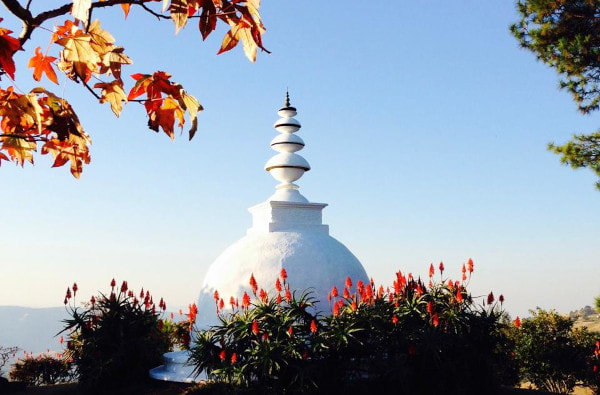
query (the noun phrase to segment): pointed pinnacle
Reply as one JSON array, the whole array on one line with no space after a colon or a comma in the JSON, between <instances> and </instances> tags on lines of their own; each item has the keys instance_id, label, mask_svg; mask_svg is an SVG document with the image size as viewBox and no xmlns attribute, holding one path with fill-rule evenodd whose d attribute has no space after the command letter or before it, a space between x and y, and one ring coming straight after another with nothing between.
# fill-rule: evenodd
<instances>
[{"instance_id":1,"label":"pointed pinnacle","mask_svg":"<svg viewBox=\"0 0 600 395\"><path fill-rule=\"evenodd\" d=\"M290 107L289 92L286 88L286 97L284 105L286 107Z\"/></svg>"}]
</instances>

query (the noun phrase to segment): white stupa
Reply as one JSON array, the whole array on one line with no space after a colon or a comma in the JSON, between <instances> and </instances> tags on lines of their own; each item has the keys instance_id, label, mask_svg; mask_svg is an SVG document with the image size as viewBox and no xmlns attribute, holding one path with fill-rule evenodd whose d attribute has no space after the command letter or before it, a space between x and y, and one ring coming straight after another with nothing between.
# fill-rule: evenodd
<instances>
[{"instance_id":1,"label":"white stupa","mask_svg":"<svg viewBox=\"0 0 600 395\"><path fill-rule=\"evenodd\" d=\"M329 235L329 226L322 223L322 210L328 205L324 203L311 203L300 193L298 185L294 184L310 167L309 163L296 152L304 148L304 141L295 134L302 126L294 117L297 113L295 108L290 106L289 95L286 94L285 106L278 111L279 118L273 126L280 133L271 142L271 147L278 153L266 162L265 168L280 184L276 186L276 192L266 201L249 208L254 221L246 235L226 249L211 265L205 278L199 297L196 326L201 329L217 323L214 293L216 289L227 305L231 295L240 299L245 291L251 296L250 278L253 274L259 287L271 293L282 268L286 269L291 289L300 291L311 290L313 298L319 301L316 309L328 315L331 311L327 296L334 285L343 290L346 277L350 276L354 282L361 280L366 283L368 278L364 268L355 256L341 243ZM191 368L183 366L188 354L179 352L165 354L165 365L150 371L153 378L172 381L190 381Z\"/></svg>"},{"instance_id":2,"label":"white stupa","mask_svg":"<svg viewBox=\"0 0 600 395\"><path fill-rule=\"evenodd\" d=\"M292 289L301 291L310 289L314 298L319 301L318 309L328 314L331 310L326 296L334 284L341 290L347 276L355 280L369 281L367 275L358 259L341 243L329 235L329 226L322 224L322 210L328 205L324 203L311 203L300 193L298 185L294 184L310 167L309 163L297 153L305 147L304 141L295 134L302 126L295 118L297 109L290 106L288 93L286 95L285 106L278 111L279 118L273 126L279 133L271 142L271 147L278 153L266 162L265 168L280 184L276 186L276 192L266 201L248 209L253 216L253 223L246 235L226 249L209 268L201 290L198 306L197 326L201 327L215 323L215 302L213 297L215 289L227 302L231 296L241 298L245 290L250 294L249 278L253 274L260 288L273 292L276 280L282 268L286 269Z\"/></svg>"}]
</instances>

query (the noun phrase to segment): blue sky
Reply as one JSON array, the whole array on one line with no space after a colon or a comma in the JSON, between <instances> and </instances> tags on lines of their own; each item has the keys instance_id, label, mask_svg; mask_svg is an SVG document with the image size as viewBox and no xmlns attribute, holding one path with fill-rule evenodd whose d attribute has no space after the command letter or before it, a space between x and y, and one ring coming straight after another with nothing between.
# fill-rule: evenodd
<instances>
[{"instance_id":1,"label":"blue sky","mask_svg":"<svg viewBox=\"0 0 600 395\"><path fill-rule=\"evenodd\" d=\"M106 289L111 279L128 280L130 286L149 288L174 307L195 301L208 266L225 247L244 235L251 222L247 208L270 197L276 183L262 168L273 153L268 144L275 135L272 125L287 86L303 127L299 134L308 144L302 153L313 169L300 180L301 191L310 201L330 203L323 214L332 234L351 249L378 283L390 284L397 269L426 275L429 263L443 260L450 276L459 277L461 264L472 256L476 270L470 285L473 294L504 293L507 309L514 317L538 306L564 312L590 304L600 292L600 193L594 189L595 176L588 170L572 171L544 148L549 141L564 142L573 132L591 132L598 127L598 114L580 116L568 93L559 91L557 74L520 48L507 29L518 18L512 2L486 1L371 2L367 3L263 1L261 11L267 29L263 43L273 54L259 54L256 63L247 62L240 48L216 57L224 29L219 30L203 43L193 23L175 37L172 22L159 23L134 7L125 23L119 9L98 13L103 28L111 32L135 62L124 74L166 70L204 105L196 138L189 143L184 135L173 143L164 135L148 131L142 107L129 103L119 119L72 81L55 88L45 79L41 83L71 100L92 140L92 163L85 168L81 179L76 181L66 168L52 169L50 159L38 156L34 167L5 164L0 168L3 202L0 235L0 305L59 306L67 286L77 280L82 296ZM23 91L35 86L25 65L35 46L46 47L49 35L39 30L27 45L28 53L17 55L17 82Z\"/></svg>"}]
</instances>

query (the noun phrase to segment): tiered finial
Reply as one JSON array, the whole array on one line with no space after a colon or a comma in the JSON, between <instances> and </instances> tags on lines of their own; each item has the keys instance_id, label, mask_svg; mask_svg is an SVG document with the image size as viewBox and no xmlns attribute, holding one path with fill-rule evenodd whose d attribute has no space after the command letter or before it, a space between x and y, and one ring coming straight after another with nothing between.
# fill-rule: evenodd
<instances>
[{"instance_id":1,"label":"tiered finial","mask_svg":"<svg viewBox=\"0 0 600 395\"><path fill-rule=\"evenodd\" d=\"M294 134L301 128L301 124L293 117L297 114L296 108L290 106L289 92L286 92L285 106L278 111L280 118L275 122L274 127L281 134L275 137L271 142L271 147L279 153L274 156L266 163L265 168L275 179L281 182L276 188L276 193L268 200L275 201L307 202L309 201L298 192L299 187L293 182L301 178L305 171L310 170L310 166L306 160L301 156L295 153L304 148L304 143L302 139Z\"/></svg>"}]
</instances>

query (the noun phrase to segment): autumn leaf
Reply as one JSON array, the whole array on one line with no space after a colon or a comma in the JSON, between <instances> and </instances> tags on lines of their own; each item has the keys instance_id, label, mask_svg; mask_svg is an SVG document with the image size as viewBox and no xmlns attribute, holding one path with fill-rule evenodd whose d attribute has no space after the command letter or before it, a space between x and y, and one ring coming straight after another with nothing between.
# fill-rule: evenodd
<instances>
[{"instance_id":1,"label":"autumn leaf","mask_svg":"<svg viewBox=\"0 0 600 395\"><path fill-rule=\"evenodd\" d=\"M97 72L98 69L97 64L100 60L98 54L91 46L91 36L84 34L80 34L75 36L62 38L57 41L58 45L63 45L64 49L61 53L61 61L58 65L59 69L64 71L68 69L67 65L72 65L73 70L77 76L87 82L93 72Z\"/></svg>"},{"instance_id":2,"label":"autumn leaf","mask_svg":"<svg viewBox=\"0 0 600 395\"><path fill-rule=\"evenodd\" d=\"M100 23L98 19L95 19L90 26L87 32L91 38L90 45L93 50L101 57L104 54L110 51L114 48L113 44L115 41L114 37L108 32L100 27Z\"/></svg>"},{"instance_id":3,"label":"autumn leaf","mask_svg":"<svg viewBox=\"0 0 600 395\"><path fill-rule=\"evenodd\" d=\"M123 89L123 82L120 80L115 80L110 83L98 83L94 85L94 88L102 88L102 96L100 100L101 103L109 102L112 110L118 118L123 107L121 102L127 102L127 97Z\"/></svg>"},{"instance_id":4,"label":"autumn leaf","mask_svg":"<svg viewBox=\"0 0 600 395\"><path fill-rule=\"evenodd\" d=\"M210 33L216 29L217 18L216 13L216 9L212 1L206 1L203 8L202 12L200 16L199 25L199 29L204 41L208 37Z\"/></svg>"},{"instance_id":5,"label":"autumn leaf","mask_svg":"<svg viewBox=\"0 0 600 395\"><path fill-rule=\"evenodd\" d=\"M192 126L188 132L189 136L189 140L192 140L197 130L197 123L198 125L197 114L198 112L203 110L203 108L195 97L184 92L179 102L180 106L188 111L190 115L190 119Z\"/></svg>"},{"instance_id":6,"label":"autumn leaf","mask_svg":"<svg viewBox=\"0 0 600 395\"><path fill-rule=\"evenodd\" d=\"M22 166L23 166L25 161L32 163L34 162L32 152L37 149L37 144L33 141L28 141L24 138L7 136L0 135L1 149L6 151L11 159Z\"/></svg>"},{"instance_id":7,"label":"autumn leaf","mask_svg":"<svg viewBox=\"0 0 600 395\"><path fill-rule=\"evenodd\" d=\"M14 81L14 74L16 70L14 61L12 57L17 50L21 49L21 46L19 40L8 35L13 31L4 28L0 28L0 66ZM4 19L0 18L0 22Z\"/></svg>"},{"instance_id":8,"label":"autumn leaf","mask_svg":"<svg viewBox=\"0 0 600 395\"><path fill-rule=\"evenodd\" d=\"M125 19L127 19L129 12L130 8L130 4L122 3L121 6L123 10L125 15Z\"/></svg>"},{"instance_id":9,"label":"autumn leaf","mask_svg":"<svg viewBox=\"0 0 600 395\"><path fill-rule=\"evenodd\" d=\"M54 57L48 56L44 56L41 52L40 47L35 48L35 56L30 59L28 66L28 68L34 68L33 76L36 81L40 81L42 73L44 73L48 79L58 85L57 77L55 72L51 64L57 59Z\"/></svg>"},{"instance_id":10,"label":"autumn leaf","mask_svg":"<svg viewBox=\"0 0 600 395\"><path fill-rule=\"evenodd\" d=\"M102 63L100 66L100 73L103 74L110 71L116 79L121 79L121 65L133 64L133 62L127 55L123 53L124 49L121 47L114 47L113 49L103 55L102 59Z\"/></svg>"},{"instance_id":11,"label":"autumn leaf","mask_svg":"<svg viewBox=\"0 0 600 395\"><path fill-rule=\"evenodd\" d=\"M89 21L90 12L91 4L91 0L73 0L73 4L71 9L71 13L76 19L81 21L86 28L87 28Z\"/></svg>"},{"instance_id":12,"label":"autumn leaf","mask_svg":"<svg viewBox=\"0 0 600 395\"><path fill-rule=\"evenodd\" d=\"M184 112L178 102L171 97L166 97L163 104L158 110L152 111L149 115L149 127L153 130L157 132L160 126L166 134L174 141L174 127L175 119L179 120L178 126L181 128L184 122Z\"/></svg>"},{"instance_id":13,"label":"autumn leaf","mask_svg":"<svg viewBox=\"0 0 600 395\"><path fill-rule=\"evenodd\" d=\"M187 0L172 0L169 7L170 15L174 23L176 28L175 33L176 34L187 24L188 16L188 7Z\"/></svg>"}]
</instances>

